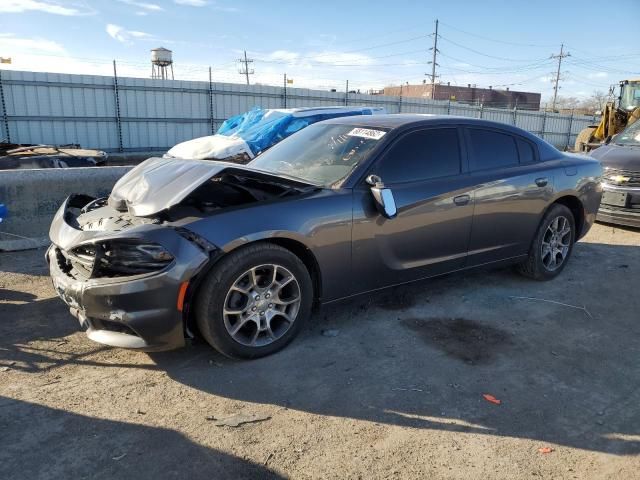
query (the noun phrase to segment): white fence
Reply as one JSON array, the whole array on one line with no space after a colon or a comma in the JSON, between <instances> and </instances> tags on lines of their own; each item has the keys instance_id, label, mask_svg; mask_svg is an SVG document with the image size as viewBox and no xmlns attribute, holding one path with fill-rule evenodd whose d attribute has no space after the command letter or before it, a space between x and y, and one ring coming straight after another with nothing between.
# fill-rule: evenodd
<instances>
[{"instance_id":1,"label":"white fence","mask_svg":"<svg viewBox=\"0 0 640 480\"><path fill-rule=\"evenodd\" d=\"M53 144L79 144L84 147L115 151L165 150L182 141L214 133L226 118L258 106L265 108L353 105L385 107L389 113L426 113L467 116L514 124L539 136L562 149L573 146L577 133L598 119L591 116L565 115L536 111L487 108L450 102L414 98L333 92L308 89L193 81L174 81L145 79L0 70L0 139L16 143Z\"/></svg>"}]
</instances>

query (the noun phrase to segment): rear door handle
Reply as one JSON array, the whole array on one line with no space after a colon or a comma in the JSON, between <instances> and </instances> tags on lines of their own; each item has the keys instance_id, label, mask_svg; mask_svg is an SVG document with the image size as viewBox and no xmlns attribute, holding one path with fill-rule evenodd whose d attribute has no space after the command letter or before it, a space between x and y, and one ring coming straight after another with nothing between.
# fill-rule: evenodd
<instances>
[{"instance_id":1,"label":"rear door handle","mask_svg":"<svg viewBox=\"0 0 640 480\"><path fill-rule=\"evenodd\" d=\"M548 183L548 179L544 177L543 177L535 179L535 182L538 187L545 187Z\"/></svg>"},{"instance_id":2,"label":"rear door handle","mask_svg":"<svg viewBox=\"0 0 640 480\"><path fill-rule=\"evenodd\" d=\"M454 197L453 202L454 200L455 205L461 206L466 205L468 204L470 200L470 196L466 194Z\"/></svg>"}]
</instances>

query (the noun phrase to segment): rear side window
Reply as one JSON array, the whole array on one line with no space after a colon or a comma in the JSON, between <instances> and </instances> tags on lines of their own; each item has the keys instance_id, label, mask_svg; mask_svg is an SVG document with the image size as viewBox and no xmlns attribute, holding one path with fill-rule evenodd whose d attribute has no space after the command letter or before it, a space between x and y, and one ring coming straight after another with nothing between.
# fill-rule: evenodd
<instances>
[{"instance_id":1,"label":"rear side window","mask_svg":"<svg viewBox=\"0 0 640 480\"><path fill-rule=\"evenodd\" d=\"M514 166L519 164L519 156L514 137L508 134L498 132L490 130L478 129L468 129L469 134L471 154L470 159L470 170L473 171Z\"/></svg>"},{"instance_id":2,"label":"rear side window","mask_svg":"<svg viewBox=\"0 0 640 480\"><path fill-rule=\"evenodd\" d=\"M522 139L518 139L517 142L519 154L520 164L526 164L535 162L536 158L532 144Z\"/></svg>"},{"instance_id":3,"label":"rear side window","mask_svg":"<svg viewBox=\"0 0 640 480\"><path fill-rule=\"evenodd\" d=\"M400 138L385 155L377 172L385 183L391 184L439 178L459 174L461 170L460 149L457 128L440 128L438 129L428 129L412 132Z\"/></svg>"}]
</instances>

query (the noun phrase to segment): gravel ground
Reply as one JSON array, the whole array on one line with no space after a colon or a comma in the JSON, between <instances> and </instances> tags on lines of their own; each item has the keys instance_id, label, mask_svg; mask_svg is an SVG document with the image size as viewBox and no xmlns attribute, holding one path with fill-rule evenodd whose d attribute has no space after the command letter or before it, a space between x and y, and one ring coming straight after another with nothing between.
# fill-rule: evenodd
<instances>
[{"instance_id":1,"label":"gravel ground","mask_svg":"<svg viewBox=\"0 0 640 480\"><path fill-rule=\"evenodd\" d=\"M454 275L325 308L316 313L305 332L283 352L258 361L236 362L225 359L201 342L175 352L148 354L104 347L88 341L49 284L42 250L0 254L0 478L56 479L61 478L419 478L502 479L525 478L640 478L640 295L632 294L640 279L640 231L596 224L586 239L579 243L565 272L557 280L538 284L506 270ZM219 424L234 414L256 421L233 427ZM501 404L490 403L482 395L491 393Z\"/></svg>"}]
</instances>

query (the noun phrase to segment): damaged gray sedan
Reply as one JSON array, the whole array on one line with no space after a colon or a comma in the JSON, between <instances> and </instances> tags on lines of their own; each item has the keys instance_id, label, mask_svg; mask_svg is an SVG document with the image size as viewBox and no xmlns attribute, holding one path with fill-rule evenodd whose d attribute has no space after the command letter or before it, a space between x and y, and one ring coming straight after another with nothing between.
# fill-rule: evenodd
<instances>
[{"instance_id":1,"label":"damaged gray sedan","mask_svg":"<svg viewBox=\"0 0 640 480\"><path fill-rule=\"evenodd\" d=\"M219 162L178 159L150 158L120 179L107 199L72 194L57 212L50 230L52 244L47 254L55 289L92 340L108 345L152 351L181 347L187 337L199 334L225 356L250 358L264 356L283 348L300 330L315 303L325 303L403 283L479 266L515 264L524 275L540 280L554 279L566 265L574 244L592 226L601 199L600 163L586 157L565 155L543 141L517 128L486 121L462 118L412 115L382 115L373 117L348 117L317 123L289 137L244 166Z\"/></svg>"}]
</instances>

